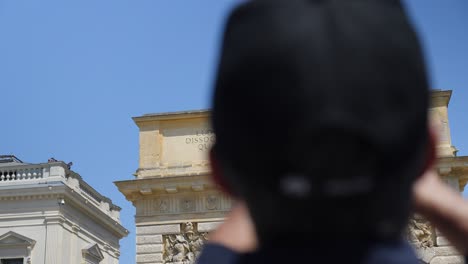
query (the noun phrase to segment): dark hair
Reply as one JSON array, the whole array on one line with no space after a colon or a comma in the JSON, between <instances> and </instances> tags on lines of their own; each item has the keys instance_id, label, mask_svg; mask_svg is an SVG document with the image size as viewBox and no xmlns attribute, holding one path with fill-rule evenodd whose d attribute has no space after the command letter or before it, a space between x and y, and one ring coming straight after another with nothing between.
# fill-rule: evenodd
<instances>
[{"instance_id":1,"label":"dark hair","mask_svg":"<svg viewBox=\"0 0 468 264\"><path fill-rule=\"evenodd\" d=\"M234 193L246 200L255 223L260 240L265 241L289 234L308 232L327 232L326 237L340 236L345 232L380 238L396 238L404 227L409 213L411 184L421 171L424 164L428 141L427 128L427 113L429 92L424 63L417 37L397 1L297 1L252 1L237 8L231 15L226 26L213 101L213 126L216 136L214 152L220 163L224 177ZM312 209L312 217L305 217ZM322 225L333 226L332 231Z\"/></svg>"}]
</instances>

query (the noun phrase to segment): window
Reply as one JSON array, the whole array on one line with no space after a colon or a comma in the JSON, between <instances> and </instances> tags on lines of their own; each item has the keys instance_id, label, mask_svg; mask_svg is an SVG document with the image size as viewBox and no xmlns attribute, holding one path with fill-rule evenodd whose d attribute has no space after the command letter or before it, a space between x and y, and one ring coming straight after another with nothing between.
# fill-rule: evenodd
<instances>
[{"instance_id":1,"label":"window","mask_svg":"<svg viewBox=\"0 0 468 264\"><path fill-rule=\"evenodd\" d=\"M14 232L10 231L0 236L0 264L20 264L29 263L30 256L35 244L35 241L29 238Z\"/></svg>"},{"instance_id":2,"label":"window","mask_svg":"<svg viewBox=\"0 0 468 264\"><path fill-rule=\"evenodd\" d=\"M23 264L24 262L23 263L23 258L16 258L14 259L1 259L1 264Z\"/></svg>"},{"instance_id":3,"label":"window","mask_svg":"<svg viewBox=\"0 0 468 264\"><path fill-rule=\"evenodd\" d=\"M104 259L104 256L101 251L98 245L96 244L92 244L82 250L83 257L85 261L86 264L97 264L101 263Z\"/></svg>"}]
</instances>

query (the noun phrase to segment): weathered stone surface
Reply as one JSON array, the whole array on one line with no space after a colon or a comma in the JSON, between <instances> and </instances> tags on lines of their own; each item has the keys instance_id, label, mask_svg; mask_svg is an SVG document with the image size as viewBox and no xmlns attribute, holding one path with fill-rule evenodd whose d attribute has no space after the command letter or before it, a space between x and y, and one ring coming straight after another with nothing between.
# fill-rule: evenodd
<instances>
[{"instance_id":1,"label":"weathered stone surface","mask_svg":"<svg viewBox=\"0 0 468 264\"><path fill-rule=\"evenodd\" d=\"M163 240L162 235L149 235L145 236L138 236L136 240L137 244L159 244L163 242Z\"/></svg>"},{"instance_id":2,"label":"weathered stone surface","mask_svg":"<svg viewBox=\"0 0 468 264\"><path fill-rule=\"evenodd\" d=\"M188 175L209 171L209 163L208 152L215 139L215 137L210 127L209 116L209 111L192 111L181 113L172 113L149 115L133 118L140 131L140 162L137 174L138 178L144 178L151 177L155 175L163 176L172 175Z\"/></svg>"},{"instance_id":3,"label":"weathered stone surface","mask_svg":"<svg viewBox=\"0 0 468 264\"><path fill-rule=\"evenodd\" d=\"M436 242L437 246L449 246L450 244L450 243L445 237L439 236L438 238L437 236Z\"/></svg>"},{"instance_id":4,"label":"weathered stone surface","mask_svg":"<svg viewBox=\"0 0 468 264\"><path fill-rule=\"evenodd\" d=\"M419 259L424 263L430 263L433 258L437 255L434 249L434 247L429 247L425 248L416 248L415 250Z\"/></svg>"},{"instance_id":5,"label":"weathered stone surface","mask_svg":"<svg viewBox=\"0 0 468 264\"><path fill-rule=\"evenodd\" d=\"M433 258L430 264L463 264L464 262L463 258L460 256L438 256L434 258Z\"/></svg>"},{"instance_id":6,"label":"weathered stone surface","mask_svg":"<svg viewBox=\"0 0 468 264\"><path fill-rule=\"evenodd\" d=\"M201 232L209 232L217 228L222 222L208 222L204 223L199 223L198 226L198 231Z\"/></svg>"},{"instance_id":7,"label":"weathered stone surface","mask_svg":"<svg viewBox=\"0 0 468 264\"><path fill-rule=\"evenodd\" d=\"M180 233L180 225L176 224L171 224L169 225L165 225L145 226L137 226L136 234L138 235L149 234L169 234Z\"/></svg>"},{"instance_id":8,"label":"weathered stone surface","mask_svg":"<svg viewBox=\"0 0 468 264\"><path fill-rule=\"evenodd\" d=\"M137 263L149 263L162 262L163 256L162 258L162 253L158 253L154 254L137 254L136 261L137 259Z\"/></svg>"},{"instance_id":9,"label":"weathered stone surface","mask_svg":"<svg viewBox=\"0 0 468 264\"><path fill-rule=\"evenodd\" d=\"M162 253L163 251L163 245L161 244L154 244L152 245L137 245L137 253Z\"/></svg>"},{"instance_id":10,"label":"weathered stone surface","mask_svg":"<svg viewBox=\"0 0 468 264\"><path fill-rule=\"evenodd\" d=\"M434 247L435 254L438 256L451 256L460 255L460 254L454 247L450 246L443 246L441 247Z\"/></svg>"}]
</instances>

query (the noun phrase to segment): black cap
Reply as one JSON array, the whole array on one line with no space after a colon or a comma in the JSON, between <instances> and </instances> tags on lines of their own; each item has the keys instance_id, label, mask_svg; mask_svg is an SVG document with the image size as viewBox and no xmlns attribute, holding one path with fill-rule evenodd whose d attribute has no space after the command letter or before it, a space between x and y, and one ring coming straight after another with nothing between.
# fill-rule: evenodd
<instances>
[{"instance_id":1,"label":"black cap","mask_svg":"<svg viewBox=\"0 0 468 264\"><path fill-rule=\"evenodd\" d=\"M314 207L320 213L326 211L329 217L320 217L327 219L338 213L352 227L353 223L363 222L370 233L395 234L401 231L408 213L411 182L422 170L427 143L427 114L429 91L425 67L417 37L410 24L399 1L383 0L327 1L297 0L271 1L250 1L233 10L226 25L213 101L213 126L216 136L214 151L221 163L225 179L234 193L246 199L262 240L288 225L288 232L294 232L293 223L299 232L308 226L297 224L297 218L305 215L304 208ZM361 210L362 216L347 216ZM289 217L277 219L280 212Z\"/></svg>"}]
</instances>

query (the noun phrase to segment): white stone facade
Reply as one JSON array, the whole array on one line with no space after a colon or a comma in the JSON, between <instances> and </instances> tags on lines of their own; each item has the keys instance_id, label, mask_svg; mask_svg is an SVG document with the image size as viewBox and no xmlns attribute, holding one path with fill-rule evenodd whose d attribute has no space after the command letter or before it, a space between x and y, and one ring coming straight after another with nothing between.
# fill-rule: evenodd
<instances>
[{"instance_id":1,"label":"white stone facade","mask_svg":"<svg viewBox=\"0 0 468 264\"><path fill-rule=\"evenodd\" d=\"M109 199L99 194L85 182L79 175L72 171L62 162L54 162L38 164L25 164L14 158L14 162L4 162L7 157L3 156L3 162L0 162L0 257L1 263L64 264L81 264L86 263L119 264L119 240L129 232L120 224L119 215L120 208L112 203Z\"/></svg>"}]
</instances>

